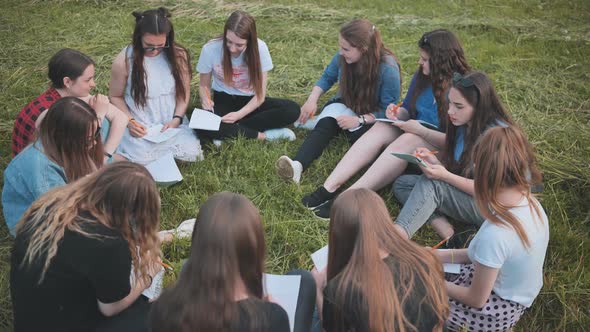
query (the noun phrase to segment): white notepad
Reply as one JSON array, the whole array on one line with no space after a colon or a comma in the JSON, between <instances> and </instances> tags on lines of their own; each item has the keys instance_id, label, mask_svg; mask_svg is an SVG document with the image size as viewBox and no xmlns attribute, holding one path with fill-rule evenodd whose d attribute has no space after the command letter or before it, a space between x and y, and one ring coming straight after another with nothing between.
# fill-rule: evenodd
<instances>
[{"instance_id":1,"label":"white notepad","mask_svg":"<svg viewBox=\"0 0 590 332\"><path fill-rule=\"evenodd\" d=\"M162 186L169 186L179 182L183 179L182 175L180 172L172 154L170 153L152 162L145 166L152 176L156 182L158 184Z\"/></svg>"},{"instance_id":2,"label":"white notepad","mask_svg":"<svg viewBox=\"0 0 590 332\"><path fill-rule=\"evenodd\" d=\"M177 135L181 130L177 128L168 128L165 132L160 132L163 126L162 124L158 124L147 129L147 134L142 138L151 142L156 143L160 143L168 140Z\"/></svg>"},{"instance_id":3,"label":"white notepad","mask_svg":"<svg viewBox=\"0 0 590 332\"><path fill-rule=\"evenodd\" d=\"M311 254L312 262L313 260L316 270L319 272L326 268L327 267L328 259L328 244L317 251Z\"/></svg>"},{"instance_id":4,"label":"white notepad","mask_svg":"<svg viewBox=\"0 0 590 332\"><path fill-rule=\"evenodd\" d=\"M163 280L165 273L165 271L163 267L152 279L152 283L149 288L145 289L142 293L142 295L146 296L149 300L159 297L163 289Z\"/></svg>"},{"instance_id":5,"label":"white notepad","mask_svg":"<svg viewBox=\"0 0 590 332\"><path fill-rule=\"evenodd\" d=\"M277 303L287 312L289 320L290 330L293 331L295 314L297 306L297 303L301 280L301 275L282 275L266 274L265 272L263 281L264 295L270 295L273 299L273 301Z\"/></svg>"},{"instance_id":6,"label":"white notepad","mask_svg":"<svg viewBox=\"0 0 590 332\"><path fill-rule=\"evenodd\" d=\"M214 131L218 131L220 126L221 121L221 117L217 115L212 112L196 108L195 107L192 114L189 125L190 128Z\"/></svg>"}]
</instances>

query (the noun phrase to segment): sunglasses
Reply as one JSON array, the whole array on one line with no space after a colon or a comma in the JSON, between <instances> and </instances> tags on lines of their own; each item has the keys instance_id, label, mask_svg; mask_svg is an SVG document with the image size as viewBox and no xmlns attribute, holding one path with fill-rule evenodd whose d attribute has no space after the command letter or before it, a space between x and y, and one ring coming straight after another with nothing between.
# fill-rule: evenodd
<instances>
[{"instance_id":1,"label":"sunglasses","mask_svg":"<svg viewBox=\"0 0 590 332\"><path fill-rule=\"evenodd\" d=\"M465 77L459 73L457 72L456 71L453 75L453 84L455 85L459 85L465 88L468 88L475 85L474 81L471 79L467 77Z\"/></svg>"},{"instance_id":2,"label":"sunglasses","mask_svg":"<svg viewBox=\"0 0 590 332\"><path fill-rule=\"evenodd\" d=\"M165 49L169 48L169 45L167 41L166 45L162 46L154 47L155 46L143 47L143 50L146 52L152 52L156 51L159 52Z\"/></svg>"}]
</instances>

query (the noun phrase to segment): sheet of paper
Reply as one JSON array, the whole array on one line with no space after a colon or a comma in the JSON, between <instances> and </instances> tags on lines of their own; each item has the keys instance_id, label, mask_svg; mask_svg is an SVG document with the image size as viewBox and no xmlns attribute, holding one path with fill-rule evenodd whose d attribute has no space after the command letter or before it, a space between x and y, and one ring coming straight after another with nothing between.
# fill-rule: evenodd
<instances>
[{"instance_id":1,"label":"sheet of paper","mask_svg":"<svg viewBox=\"0 0 590 332\"><path fill-rule=\"evenodd\" d=\"M321 271L325 268L327 267L328 259L328 244L310 255L317 271Z\"/></svg>"},{"instance_id":2,"label":"sheet of paper","mask_svg":"<svg viewBox=\"0 0 590 332\"><path fill-rule=\"evenodd\" d=\"M264 294L272 296L273 302L277 303L287 312L291 331L293 331L294 325L294 319L296 310L299 291L301 280L301 275L282 275L266 274L265 272L263 281L264 287Z\"/></svg>"},{"instance_id":3,"label":"sheet of paper","mask_svg":"<svg viewBox=\"0 0 590 332\"><path fill-rule=\"evenodd\" d=\"M162 124L158 124L147 129L147 134L143 138L149 141L156 143L160 143L166 141L175 136L181 131L181 129L175 128L168 128L165 132L160 132L163 126Z\"/></svg>"},{"instance_id":4,"label":"sheet of paper","mask_svg":"<svg viewBox=\"0 0 590 332\"><path fill-rule=\"evenodd\" d=\"M196 108L195 107L192 114L189 125L190 128L214 131L218 131L220 126L221 121L221 117L217 115L212 112Z\"/></svg>"},{"instance_id":5,"label":"sheet of paper","mask_svg":"<svg viewBox=\"0 0 590 332\"><path fill-rule=\"evenodd\" d=\"M461 264L457 264L445 263L444 265L443 263L443 268L444 272L454 274L460 274L461 268Z\"/></svg>"},{"instance_id":6,"label":"sheet of paper","mask_svg":"<svg viewBox=\"0 0 590 332\"><path fill-rule=\"evenodd\" d=\"M435 125L431 123L421 120L417 120L421 125L429 129L436 130L440 129Z\"/></svg>"},{"instance_id":7,"label":"sheet of paper","mask_svg":"<svg viewBox=\"0 0 590 332\"><path fill-rule=\"evenodd\" d=\"M428 167L427 165L422 159L415 156L411 154L401 153L390 153L393 155L410 163L418 165L424 167Z\"/></svg>"},{"instance_id":8,"label":"sheet of paper","mask_svg":"<svg viewBox=\"0 0 590 332\"><path fill-rule=\"evenodd\" d=\"M158 297L161 293L163 289L163 279L165 274L165 270L163 267L153 278L151 286L143 291L142 294L148 298L149 299L154 299Z\"/></svg>"},{"instance_id":9,"label":"sheet of paper","mask_svg":"<svg viewBox=\"0 0 590 332\"><path fill-rule=\"evenodd\" d=\"M169 186L178 182L182 181L183 178L177 165L172 154L167 154L162 157L156 160L145 166L152 176L156 182L160 185L165 186Z\"/></svg>"},{"instance_id":10,"label":"sheet of paper","mask_svg":"<svg viewBox=\"0 0 590 332\"><path fill-rule=\"evenodd\" d=\"M393 120L385 118L381 119L383 118L379 118L375 119L375 121L382 122L391 123L402 122L404 121L398 120Z\"/></svg>"}]
</instances>

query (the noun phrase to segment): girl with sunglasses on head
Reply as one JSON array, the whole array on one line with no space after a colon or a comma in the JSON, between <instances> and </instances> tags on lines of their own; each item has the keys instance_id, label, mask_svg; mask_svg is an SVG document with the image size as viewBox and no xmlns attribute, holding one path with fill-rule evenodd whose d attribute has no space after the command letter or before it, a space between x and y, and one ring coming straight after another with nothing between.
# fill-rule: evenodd
<instances>
[{"instance_id":1,"label":"girl with sunglasses on head","mask_svg":"<svg viewBox=\"0 0 590 332\"><path fill-rule=\"evenodd\" d=\"M101 167L103 163L104 152L100 134L101 130L97 113L106 112L110 107L108 99L98 98L93 108L79 98L73 97L63 97L52 104L37 130L38 139L28 146L11 161L4 172L4 185L2 195L3 214L10 233L15 236L14 227L23 214L36 199L52 188L72 182L91 173Z\"/></svg>"},{"instance_id":2,"label":"girl with sunglasses on head","mask_svg":"<svg viewBox=\"0 0 590 332\"><path fill-rule=\"evenodd\" d=\"M543 285L543 264L549 240L549 226L547 217L541 205L531 193L531 183L537 183L541 178L531 146L522 132L514 126L492 128L479 138L473 150L475 202L485 220L467 248L437 253L443 263L462 263L461 274L457 279L446 284L451 308L451 313L447 321L447 327L452 331L462 331L466 326L468 330L508 331L516 324L526 308L530 307Z\"/></svg>"},{"instance_id":3,"label":"girl with sunglasses on head","mask_svg":"<svg viewBox=\"0 0 590 332\"><path fill-rule=\"evenodd\" d=\"M248 198L235 193L223 192L211 196L200 208L192 237L192 243L190 255L175 285L165 290L152 307L150 322L151 332L228 331L251 331L286 332L290 330L287 314L282 308L263 295L263 276L265 264L266 250L262 221L258 210ZM301 280L294 320L294 332L309 332L315 299L315 288L314 279L308 271L296 270L288 274L301 275Z\"/></svg>"},{"instance_id":4,"label":"girl with sunglasses on head","mask_svg":"<svg viewBox=\"0 0 590 332\"><path fill-rule=\"evenodd\" d=\"M298 121L305 128L313 129L306 138L293 159L282 155L276 162L277 173L283 178L299 184L302 172L306 170L315 159L319 158L334 137L340 133L344 134L352 144L371 128L378 118L384 118L387 105L398 102L400 95L400 65L393 52L384 46L379 30L369 20L352 20L342 26L338 37L340 50L333 58L314 87L306 102L301 109L301 115ZM317 103L320 96L331 88L336 82L340 82L338 92L324 107L317 119L312 119L317 110Z\"/></svg>"},{"instance_id":5,"label":"girl with sunglasses on head","mask_svg":"<svg viewBox=\"0 0 590 332\"><path fill-rule=\"evenodd\" d=\"M469 67L459 40L451 31L439 29L424 34L418 41L419 67L414 74L408 91L401 107L391 104L386 111L387 119L403 121L392 123L377 123L351 147L326 180L316 191L304 197L302 203L310 209L316 209L316 216L326 219L329 215L331 201L338 193L340 187L367 165L372 164L369 168L349 189L366 188L378 190L389 184L407 168L407 161L391 156L391 152L404 152L411 153L417 147L421 146L439 150L444 144L447 112L449 105L447 96L451 83L453 72L466 73ZM424 121L437 126L438 130L422 126L417 120Z\"/></svg>"},{"instance_id":6,"label":"girl with sunglasses on head","mask_svg":"<svg viewBox=\"0 0 590 332\"><path fill-rule=\"evenodd\" d=\"M448 315L448 304L441 265L431 251L401 237L393 226L391 218L383 201L375 192L367 189L354 189L344 193L336 199L330 214L328 261L327 269L312 272L316 278L318 311L322 313L322 326L325 331L369 331L374 332L397 331L442 331L443 325Z\"/></svg>"},{"instance_id":7,"label":"girl with sunglasses on head","mask_svg":"<svg viewBox=\"0 0 590 332\"><path fill-rule=\"evenodd\" d=\"M108 165L96 173L45 194L29 208L17 226L17 234L12 252L10 285L14 314L14 331L147 331L148 301L140 294L150 285L154 275L161 268L159 264L159 245L156 233L159 227L160 202L157 188L153 179L143 166L123 161Z\"/></svg>"},{"instance_id":8,"label":"girl with sunglasses on head","mask_svg":"<svg viewBox=\"0 0 590 332\"><path fill-rule=\"evenodd\" d=\"M143 164L148 163L170 153L177 159L185 161L195 161L203 158L199 141L188 126L188 121L185 116L190 96L190 80L192 75L189 52L175 41L175 32L170 18L170 12L165 8L160 8L143 12L133 12L136 21L131 44L123 49L114 60L112 67L109 95L114 104L127 114L129 118L128 131L123 138L119 152L129 160ZM143 139L148 129L156 126L162 126L162 132L172 128L180 129L179 133L163 142L156 143Z\"/></svg>"},{"instance_id":9,"label":"girl with sunglasses on head","mask_svg":"<svg viewBox=\"0 0 590 332\"><path fill-rule=\"evenodd\" d=\"M444 238L454 236L454 229L445 219L449 217L458 222L479 227L485 219L477 207L474 198L473 164L472 163L473 147L480 136L489 128L498 126L505 127L515 125L503 106L489 78L483 72L473 72L464 76L458 73L454 75L451 88L448 95L449 103L448 115L449 123L447 127L446 138L440 160L426 148L422 147L417 148L414 153L422 158L426 166L421 168L423 175L403 175L394 182L393 191L396 197L403 205L395 224L403 235L409 238L425 223L439 218L439 223L447 226L439 228L439 234ZM490 154L490 158L497 157Z\"/></svg>"},{"instance_id":10,"label":"girl with sunglasses on head","mask_svg":"<svg viewBox=\"0 0 590 332\"><path fill-rule=\"evenodd\" d=\"M299 116L299 106L290 100L267 97L267 73L274 68L268 47L264 41L258 39L255 20L250 14L242 11L235 11L230 15L225 24L222 36L212 40L203 46L196 69L200 73L199 92L203 109L211 111L222 117L219 131L199 130L199 135L213 139L233 138L241 135L248 139L271 140L282 139L295 140L295 135L291 130L284 127L293 123Z\"/></svg>"},{"instance_id":11,"label":"girl with sunglasses on head","mask_svg":"<svg viewBox=\"0 0 590 332\"><path fill-rule=\"evenodd\" d=\"M46 110L56 101L63 97L77 97L86 102L94 108L101 124L104 147L105 162L112 158L123 136L128 120L124 113L120 112L112 103L107 107L97 107L109 101L104 95L98 94L94 96L90 95L91 91L96 85L94 80L95 74L95 63L90 57L76 50L63 48L50 58L48 65L48 76L51 81L51 87L24 107L17 116L12 135L12 146L13 156L15 156L34 140L35 130L46 114ZM115 158L122 159L119 155Z\"/></svg>"}]
</instances>

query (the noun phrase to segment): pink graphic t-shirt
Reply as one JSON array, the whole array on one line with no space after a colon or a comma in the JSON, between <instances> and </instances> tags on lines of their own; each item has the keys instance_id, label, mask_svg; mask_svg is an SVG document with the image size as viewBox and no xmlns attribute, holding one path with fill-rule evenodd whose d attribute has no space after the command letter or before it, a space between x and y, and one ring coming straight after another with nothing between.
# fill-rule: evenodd
<instances>
[{"instance_id":1,"label":"pink graphic t-shirt","mask_svg":"<svg viewBox=\"0 0 590 332\"><path fill-rule=\"evenodd\" d=\"M224 83L224 75L222 63L224 47L222 39L213 39L203 46L196 69L201 74L205 74L212 73L213 80L212 85L213 90L227 93L232 95L249 96L255 95L253 89L250 85L250 79L247 65L244 61L244 51L238 58L232 58L232 67L233 71L232 84L230 87ZM273 68L272 60L266 43L258 38L258 45L262 71L267 72Z\"/></svg>"}]
</instances>

